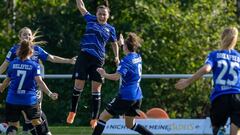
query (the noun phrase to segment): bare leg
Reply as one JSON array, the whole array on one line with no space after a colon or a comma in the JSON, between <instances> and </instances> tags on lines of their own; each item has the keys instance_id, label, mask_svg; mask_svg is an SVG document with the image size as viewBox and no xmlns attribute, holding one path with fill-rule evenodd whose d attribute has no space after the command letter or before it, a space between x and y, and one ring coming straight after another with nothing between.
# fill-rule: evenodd
<instances>
[{"instance_id":1,"label":"bare leg","mask_svg":"<svg viewBox=\"0 0 240 135\"><path fill-rule=\"evenodd\" d=\"M240 130L236 125L232 123L231 125L230 134L231 135L240 135Z\"/></svg>"}]
</instances>

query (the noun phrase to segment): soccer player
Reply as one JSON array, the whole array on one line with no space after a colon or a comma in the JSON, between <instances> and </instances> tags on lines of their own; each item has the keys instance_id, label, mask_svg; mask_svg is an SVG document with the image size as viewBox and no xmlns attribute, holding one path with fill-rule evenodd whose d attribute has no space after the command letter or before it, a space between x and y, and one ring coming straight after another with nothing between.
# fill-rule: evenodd
<instances>
[{"instance_id":1,"label":"soccer player","mask_svg":"<svg viewBox=\"0 0 240 135\"><path fill-rule=\"evenodd\" d=\"M236 45L238 37L238 30L234 27L229 27L231 28L226 28L223 32L221 36L221 45L219 50L215 50L210 52L205 62L205 65L200 68L193 76L187 79L180 79L175 85L176 88L181 90L186 88L192 83L196 81L203 76L203 75L212 71L213 75L213 81L214 83L210 98L211 104L210 114L211 122L213 130L213 134L215 135L219 134L224 131L224 127L226 123L229 116L231 120L231 128L230 135L239 135L240 133L239 126L240 128L240 115L239 117L240 111L240 56L239 52L234 49Z\"/></svg>"},{"instance_id":2,"label":"soccer player","mask_svg":"<svg viewBox=\"0 0 240 135\"><path fill-rule=\"evenodd\" d=\"M75 64L75 62L76 60L74 56L72 59L63 58L58 56L52 55L48 53L39 46L37 44L40 43L40 44L45 42L41 41L38 42L36 42L36 45L34 45L32 46L34 50L33 55L30 59L38 63L40 62L38 61L49 61L55 63L62 63L71 64ZM19 44L15 44L9 51L7 55L5 60L0 67L0 74L2 74L7 68L10 62L14 60L16 58L17 54L17 50L19 49L21 45L18 43ZM34 41L37 36L37 32L34 33L33 34L31 29L27 27L23 27L19 32L19 38L20 42L24 40L29 40ZM28 119L27 121L27 117L25 117L24 130L25 131L26 131L30 130L33 135L35 135L32 124L31 123ZM42 118L46 125L47 130L49 130L48 125L47 118L44 112L42 110ZM42 97L43 95L41 90L38 91L38 96L40 107L41 108ZM41 75L43 75L42 68L41 69ZM51 135L51 132L49 131L49 135ZM42 65L41 63L40 65ZM23 115L25 116L27 115Z\"/></svg>"},{"instance_id":3,"label":"soccer player","mask_svg":"<svg viewBox=\"0 0 240 135\"><path fill-rule=\"evenodd\" d=\"M38 101L37 96L37 84L41 88L43 92L47 94L48 96L54 100L58 99L58 94L51 92L43 81L40 74L40 68L39 64L29 58L33 55L34 51L32 47L32 42L28 40L22 40L21 44L17 53L18 57L14 60L10 62L7 72L7 76L2 85L0 85L0 93L9 85L8 93L6 99L6 119L9 125L6 134L9 135L16 135L19 127L19 120L21 115L21 111L25 112L27 117L31 120L33 126L35 126L38 135L47 135L48 131L44 128L41 117L41 112Z\"/></svg>"},{"instance_id":4,"label":"soccer player","mask_svg":"<svg viewBox=\"0 0 240 135\"><path fill-rule=\"evenodd\" d=\"M124 37L120 36L120 41L123 47L123 50L126 56L122 59L117 69L116 73L112 74L107 74L103 68L98 68L97 70L102 77L112 80L118 80L121 78L120 88L119 89L118 96L111 101L106 108L100 115L99 120L97 123L97 125L94 130L92 135L101 135L103 131L107 121L111 118L116 115L125 115L125 121L126 127L139 133L143 135L153 135L153 133L140 124L135 123L135 116L139 115L138 113L140 109L142 98L142 92L140 86L141 77L142 71L142 60L141 56L137 53L137 49L140 47L140 43L141 39L134 33L129 33L128 37L124 43L123 38Z\"/></svg>"},{"instance_id":5,"label":"soccer player","mask_svg":"<svg viewBox=\"0 0 240 135\"><path fill-rule=\"evenodd\" d=\"M105 47L108 42L112 42L112 46L113 50L115 56L114 56L116 64L119 64L118 46L115 29L114 27L107 23L109 16L109 12L110 12L108 7L103 5L98 6L97 9L96 16L90 14L86 9L84 4L82 0L76 0L77 6L81 13L87 23L85 32L81 40L80 44L80 48L79 57L78 57L75 65L75 69L73 74L73 78L75 81L73 92L72 94L71 109L67 118L67 123L72 124L76 115L77 108L80 97L85 85L85 81L89 79L91 81L92 89L91 87L92 93L92 114L90 124L93 129L96 125L97 119L98 118L101 101L101 88L103 80L102 80L101 76L97 73L96 69L102 67L104 63L105 55Z\"/></svg>"}]
</instances>

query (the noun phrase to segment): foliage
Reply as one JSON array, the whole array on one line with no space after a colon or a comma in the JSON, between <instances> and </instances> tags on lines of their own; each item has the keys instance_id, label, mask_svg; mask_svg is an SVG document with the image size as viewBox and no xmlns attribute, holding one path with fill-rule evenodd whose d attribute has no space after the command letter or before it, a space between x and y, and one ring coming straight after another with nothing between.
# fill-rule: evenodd
<instances>
[{"instance_id":1,"label":"foliage","mask_svg":"<svg viewBox=\"0 0 240 135\"><path fill-rule=\"evenodd\" d=\"M225 27L232 26L237 26L236 8L234 2L223 3L218 0L185 1L171 0L162 0L158 1L154 0L120 0L110 0L111 16L109 23L114 25L119 33L127 34L127 32L133 31L140 35L144 40L141 51L144 63L143 70L143 74L177 74L192 73L201 66L210 50L218 49L219 38L221 32ZM39 27L43 36L40 40L46 40L49 43L43 48L52 54L64 57L72 57L78 54L78 44L85 27L85 23L76 7L75 1L65 0L33 0L29 1L24 0L17 1L15 10L16 14L16 21L8 18L13 18L11 7L8 7L6 1L0 1L0 14L1 18L0 25L0 61L3 62L7 52L13 43L18 42L17 33L22 27L27 26L35 30ZM208 97L211 89L211 83L210 79L204 79L197 82L193 85L182 92L175 90L174 85L177 79L142 79L142 87L144 95L142 110L145 111L153 107L160 107L166 110L171 118L200 118L208 115L209 101ZM73 86L73 80L56 79L51 80L45 79L51 90L59 92L61 98L56 102L51 101L45 96L43 107L48 116L50 123L57 124L64 124L70 105L71 93ZM80 124L87 125L90 117L89 110L90 100L90 87L88 83L83 94L75 124ZM106 81L103 87L103 107L117 94L118 82ZM73 65L62 65L45 62L46 74L68 74L72 73ZM109 72L114 72L115 68L113 60L113 52L108 44L105 68ZM87 8L93 15L97 5L103 2L99 0L91 0L84 2ZM1 105L0 109L3 110Z\"/></svg>"}]
</instances>

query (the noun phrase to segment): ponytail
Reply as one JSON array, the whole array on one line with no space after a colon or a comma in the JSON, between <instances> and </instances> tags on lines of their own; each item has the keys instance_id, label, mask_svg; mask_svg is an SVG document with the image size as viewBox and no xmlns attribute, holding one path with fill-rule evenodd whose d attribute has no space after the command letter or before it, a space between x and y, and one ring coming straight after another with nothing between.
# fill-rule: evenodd
<instances>
[{"instance_id":1,"label":"ponytail","mask_svg":"<svg viewBox=\"0 0 240 135\"><path fill-rule=\"evenodd\" d=\"M27 40L23 40L21 43L20 47L17 52L17 56L22 60L26 59L27 57L33 53L32 45L33 43L32 42Z\"/></svg>"}]
</instances>

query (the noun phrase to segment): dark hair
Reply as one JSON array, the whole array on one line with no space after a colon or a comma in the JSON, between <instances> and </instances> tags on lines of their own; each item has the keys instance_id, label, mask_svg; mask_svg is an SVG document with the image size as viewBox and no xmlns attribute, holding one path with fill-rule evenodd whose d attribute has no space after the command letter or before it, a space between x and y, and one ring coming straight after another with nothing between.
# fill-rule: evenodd
<instances>
[{"instance_id":1,"label":"dark hair","mask_svg":"<svg viewBox=\"0 0 240 135\"><path fill-rule=\"evenodd\" d=\"M33 53L32 45L33 43L32 42L27 40L23 40L21 43L20 47L17 52L17 56L22 60L26 58L28 58L26 57Z\"/></svg>"},{"instance_id":2,"label":"dark hair","mask_svg":"<svg viewBox=\"0 0 240 135\"><path fill-rule=\"evenodd\" d=\"M99 9L107 9L108 13L110 13L110 10L108 6L103 5L99 5L97 8L97 12Z\"/></svg>"},{"instance_id":3,"label":"dark hair","mask_svg":"<svg viewBox=\"0 0 240 135\"><path fill-rule=\"evenodd\" d=\"M125 40L125 44L126 44L129 51L132 52L137 52L138 48L142 46L141 45L142 39L139 37L134 33L130 32L128 35L127 39Z\"/></svg>"}]
</instances>

